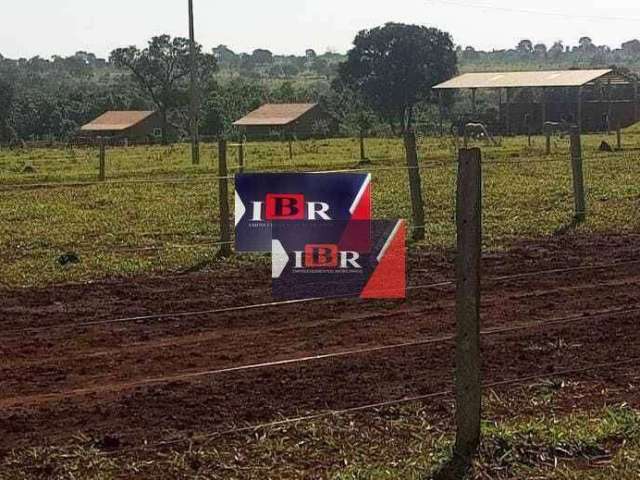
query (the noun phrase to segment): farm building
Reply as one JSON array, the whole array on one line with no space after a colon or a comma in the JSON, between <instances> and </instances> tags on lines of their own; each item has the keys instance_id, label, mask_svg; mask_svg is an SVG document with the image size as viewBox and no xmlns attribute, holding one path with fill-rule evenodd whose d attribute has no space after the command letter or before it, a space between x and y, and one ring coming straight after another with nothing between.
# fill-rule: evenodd
<instances>
[{"instance_id":1,"label":"farm building","mask_svg":"<svg viewBox=\"0 0 640 480\"><path fill-rule=\"evenodd\" d=\"M337 122L316 103L302 103L300 104L266 104L251 112L244 117L234 122L234 126L239 127L244 133L247 138L267 138L271 137L290 138L306 138L331 135L337 131Z\"/></svg>"},{"instance_id":2,"label":"farm building","mask_svg":"<svg viewBox=\"0 0 640 480\"><path fill-rule=\"evenodd\" d=\"M467 90L471 92L471 113L465 117L469 120L482 121L482 113L477 111L476 93L480 90L498 91L499 107L494 131L507 134L541 133L546 122L565 122L577 124L583 132L605 131L618 127L624 128L640 121L640 109L637 78L611 69L597 70L534 71L520 72L466 73L434 87L442 100L442 92L448 91Z\"/></svg>"},{"instance_id":3,"label":"farm building","mask_svg":"<svg viewBox=\"0 0 640 480\"><path fill-rule=\"evenodd\" d=\"M91 122L81 127L79 137L91 138L104 137L112 139L131 141L148 141L161 136L162 121L160 116L157 112L151 111L108 111Z\"/></svg>"}]
</instances>

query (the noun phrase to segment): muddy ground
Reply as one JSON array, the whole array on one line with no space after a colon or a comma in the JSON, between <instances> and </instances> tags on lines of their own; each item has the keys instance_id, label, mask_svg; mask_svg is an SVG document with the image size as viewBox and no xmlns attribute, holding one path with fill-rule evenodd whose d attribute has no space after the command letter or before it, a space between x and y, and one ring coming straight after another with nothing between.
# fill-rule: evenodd
<instances>
[{"instance_id":1,"label":"muddy ground","mask_svg":"<svg viewBox=\"0 0 640 480\"><path fill-rule=\"evenodd\" d=\"M80 433L96 439L117 436L123 446L174 439L298 415L450 390L454 363L454 287L450 284L431 285L453 280L453 252L414 251L410 259L408 300L402 301L329 300L237 310L232 307L271 303L268 265L213 267L206 272L34 289L1 290L0 321L0 450L66 442ZM582 368L640 357L640 235L566 235L518 243L505 251L486 255L483 260L482 345L484 381L488 383ZM572 379L597 382L638 408L640 397L637 391L638 363L566 375ZM349 351L353 354L279 365L227 371L223 369ZM566 406L586 407L591 398L586 394ZM358 351L419 341L423 343L365 352Z\"/></svg>"}]
</instances>

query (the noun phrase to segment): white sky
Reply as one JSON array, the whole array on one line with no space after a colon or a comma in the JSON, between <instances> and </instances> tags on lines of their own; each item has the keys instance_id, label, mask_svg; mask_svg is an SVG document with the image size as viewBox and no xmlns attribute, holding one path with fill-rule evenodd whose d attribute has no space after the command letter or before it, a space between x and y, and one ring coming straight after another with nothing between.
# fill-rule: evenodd
<instances>
[{"instance_id":1,"label":"white sky","mask_svg":"<svg viewBox=\"0 0 640 480\"><path fill-rule=\"evenodd\" d=\"M276 53L303 53L306 48L315 48L320 54L329 48L342 52L346 51L359 30L394 21L434 26L452 33L455 42L464 46L471 44L479 49L512 48L522 37L551 44L557 39L574 45L580 36L588 35L597 43L618 47L621 42L640 36L640 11L638 0L537 0L533 2L516 0L272 0L195 0L197 40L208 49L224 43L237 52L266 47ZM106 57L113 48L134 44L142 47L150 37L158 34L187 35L187 0L0 0L0 54L10 58L35 56L69 55L78 50L87 50ZM544 15L512 11L529 10L548 13ZM474 8L470 5L490 6L496 8Z\"/></svg>"}]
</instances>

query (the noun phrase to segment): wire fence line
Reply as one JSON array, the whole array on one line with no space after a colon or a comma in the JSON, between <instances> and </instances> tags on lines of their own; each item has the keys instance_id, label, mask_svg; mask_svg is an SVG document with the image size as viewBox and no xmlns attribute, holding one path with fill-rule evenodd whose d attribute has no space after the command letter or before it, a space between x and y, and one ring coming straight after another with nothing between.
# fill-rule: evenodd
<instances>
[{"instance_id":1,"label":"wire fence line","mask_svg":"<svg viewBox=\"0 0 640 480\"><path fill-rule=\"evenodd\" d=\"M156 386L175 382L192 380L207 377L213 377L227 374L313 363L331 359L335 359L387 352L431 345L437 345L454 342L456 338L456 334L445 334L402 343L349 350L281 360L202 371L182 373L166 376L136 380L126 383L126 389L132 389L145 386ZM640 304L636 304L633 308L616 308L561 317L544 320L524 322L506 327L497 327L481 330L480 335L484 337L516 332L531 329L564 325L584 321L591 321L623 315L635 314L640 312ZM89 395L95 393L103 393L107 387L100 386L93 389L89 388L41 394L37 397L55 400L65 400L76 397ZM120 387L115 384L114 389Z\"/></svg>"},{"instance_id":2,"label":"wire fence line","mask_svg":"<svg viewBox=\"0 0 640 480\"><path fill-rule=\"evenodd\" d=\"M327 410L322 412L279 420L271 422L232 428L178 439L147 443L137 446L121 446L102 454L106 456L113 456L124 452L137 452L156 451L170 447L186 444L192 445L196 443L204 444L222 437L283 427L293 426L297 424L338 417L415 403L438 398L444 398L453 396L455 392L450 389L416 396L406 396L402 398L373 403L337 410ZM525 384L529 382L594 372L613 368L640 364L640 357L594 365L587 367L568 369L492 382L483 383L483 389L494 389L502 387Z\"/></svg>"},{"instance_id":3,"label":"wire fence line","mask_svg":"<svg viewBox=\"0 0 640 480\"><path fill-rule=\"evenodd\" d=\"M157 184L177 185L188 184L199 185L223 179L234 180L237 174L220 176L210 172L205 171L201 172L184 172L186 176L171 178L139 178L104 180L82 180L66 182L12 183L0 183L0 193L28 190L74 188L96 186L103 186L108 187L122 185ZM458 162L454 159L446 160L423 160L418 167L403 165L396 166L340 168L321 170L315 170L311 168L308 170L284 171L280 173L307 173L312 174L335 173L365 173L387 171L408 171L413 169L448 168L456 166ZM534 164L563 163L569 163L567 158L525 158L519 157L515 159L504 160L492 159L483 159L482 166L516 166ZM617 155L604 156L583 157L583 161L600 161L631 160L637 158L633 156L626 157ZM283 164L258 165L258 169L246 173L264 173L271 168L281 168ZM141 176L146 173L142 171L117 171L118 176ZM405 161L403 159L382 159L381 162ZM81 174L85 176L95 178L95 175L87 174ZM158 176L166 174L160 170ZM178 171L165 173L181 173Z\"/></svg>"},{"instance_id":4,"label":"wire fence line","mask_svg":"<svg viewBox=\"0 0 640 480\"><path fill-rule=\"evenodd\" d=\"M170 319L177 319L201 316L216 315L254 310L258 310L304 304L330 300L353 300L353 297L341 296L333 296L293 300L268 302L193 311L184 311L168 313L163 313L94 321L69 323L38 327L29 327L11 330L0 331L0 337L17 335L27 333L34 333L46 331L84 329L89 327L104 326L131 323L140 323ZM630 260L603 264L535 271L518 274L489 277L484 278L485 282L501 282L518 279L578 272L608 269L614 269L620 267L640 264L640 260ZM407 291L413 291L455 286L455 280L444 280L444 281L408 286ZM369 317L362 316L357 319L365 319ZM578 285L577 289L584 288ZM370 316L375 317L376 313Z\"/></svg>"}]
</instances>

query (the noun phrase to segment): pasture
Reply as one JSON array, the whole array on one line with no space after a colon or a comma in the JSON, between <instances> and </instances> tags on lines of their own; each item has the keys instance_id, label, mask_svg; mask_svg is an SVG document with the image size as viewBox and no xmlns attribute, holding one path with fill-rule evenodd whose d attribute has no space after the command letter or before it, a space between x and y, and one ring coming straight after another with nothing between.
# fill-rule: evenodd
<instances>
[{"instance_id":1,"label":"pasture","mask_svg":"<svg viewBox=\"0 0 640 480\"><path fill-rule=\"evenodd\" d=\"M419 156L427 218L426 240L408 245L408 299L402 302L337 299L290 304L271 303L269 256L243 256L218 260L218 145L203 145L202 165L190 166L189 145L113 148L107 150L107 181L97 182L97 149L0 150L1 282L0 383L0 480L41 478L110 479L148 478L393 480L427 478L450 455L453 441L453 367L456 300L454 282L456 161L453 143L447 138L420 138ZM634 479L640 466L638 374L638 348L640 204L640 134L625 131L623 151L599 154L597 147L606 135L583 136L583 156L588 209L586 221L573 229L572 179L568 139L554 137L553 154L543 155L544 139L504 138L497 148L476 140L483 153L484 246L481 320L484 439L476 468L479 478ZM372 172L375 217L412 218L403 147L398 139L369 139L367 145L371 165L358 166L359 144L353 138L296 142L293 162L284 143L256 143L246 146L246 171L318 171L362 168ZM58 259L72 253L79 261L61 266ZM233 174L236 157L231 147L228 160Z\"/></svg>"},{"instance_id":2,"label":"pasture","mask_svg":"<svg viewBox=\"0 0 640 480\"><path fill-rule=\"evenodd\" d=\"M0 228L0 283L9 286L27 286L179 271L214 262L218 237L217 164L217 145L204 144L201 165L191 166L188 145L108 148L107 155L107 182L97 184L98 152L96 148L0 150L0 214L4 220ZM485 246L492 249L506 248L515 239L549 236L570 221L573 207L568 139L555 137L552 156L543 156L544 138L535 138L530 148L525 138L503 138L500 148L478 143L484 150ZM640 201L640 164L638 160L640 133L626 132L623 152L599 153L596 148L604 138L614 145L614 136L590 135L583 137L584 165L589 213L587 222L579 227L584 232L633 231L638 227L637 211ZM453 245L456 164L453 144L449 138L420 138L419 157L427 214L426 247L449 247ZM286 143L249 143L246 150L247 171L314 171L358 168L358 143L356 139L309 140L294 144L294 159L290 162ZM402 142L396 139L369 139L367 149L374 186L374 213L377 218L412 218ZM56 259L70 252L78 256L79 263L63 266ZM233 147L229 148L229 162L232 169L237 158Z\"/></svg>"}]
</instances>

